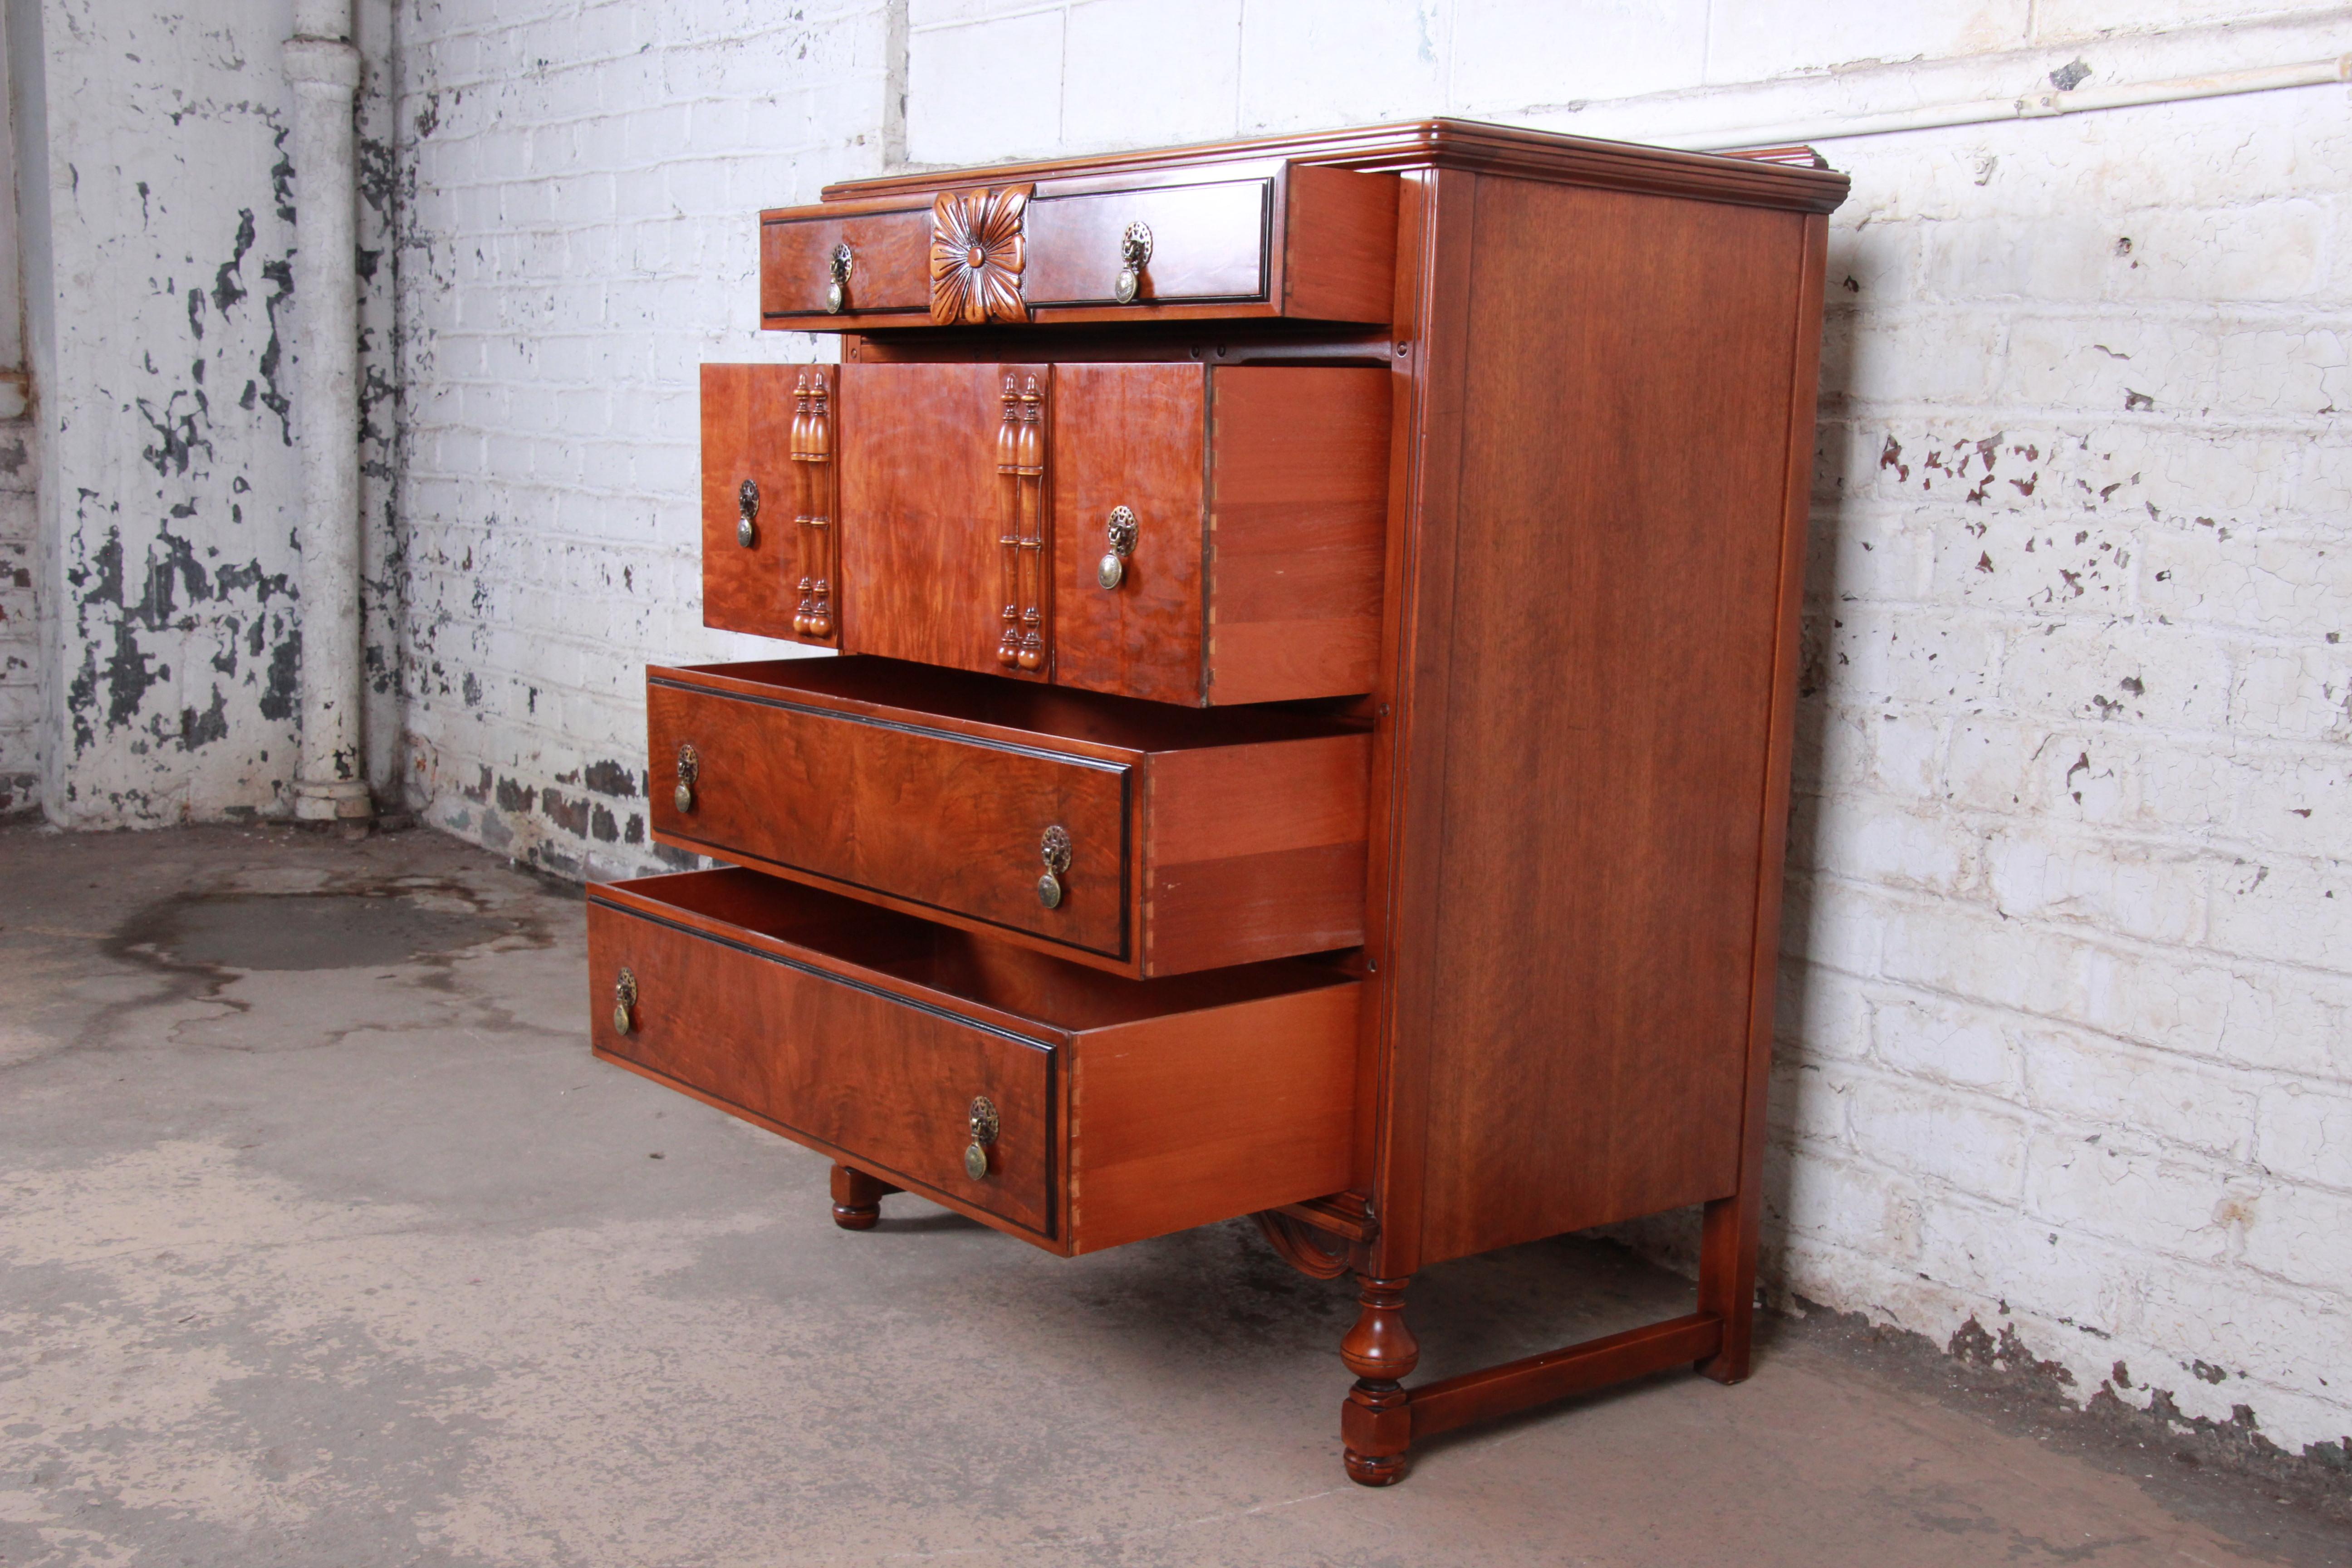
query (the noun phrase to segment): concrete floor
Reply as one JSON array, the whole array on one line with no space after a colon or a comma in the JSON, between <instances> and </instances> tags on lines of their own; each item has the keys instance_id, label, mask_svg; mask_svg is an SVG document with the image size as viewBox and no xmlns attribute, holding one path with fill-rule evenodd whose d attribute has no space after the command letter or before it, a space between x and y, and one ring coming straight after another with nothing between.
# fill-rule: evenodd
<instances>
[{"instance_id":1,"label":"concrete floor","mask_svg":"<svg viewBox=\"0 0 2352 1568\"><path fill-rule=\"evenodd\" d=\"M830 1225L824 1161L588 1057L579 898L420 831L358 842L268 830L78 837L0 831L0 1564L610 1564L638 1568L947 1560L961 1564L1857 1564L2347 1563L2345 1531L2242 1481L2181 1482L2149 1455L2064 1440L1954 1397L1846 1337L1781 1324L1750 1383L1731 1391L1679 1374L1431 1445L1401 1488L1367 1492L1341 1479L1335 1435L1348 1292L1292 1275L1240 1224L1063 1262L907 1197L862 1237ZM1432 1376L1678 1310L1685 1286L1601 1245L1559 1241L1432 1271L1414 1299Z\"/></svg>"}]
</instances>

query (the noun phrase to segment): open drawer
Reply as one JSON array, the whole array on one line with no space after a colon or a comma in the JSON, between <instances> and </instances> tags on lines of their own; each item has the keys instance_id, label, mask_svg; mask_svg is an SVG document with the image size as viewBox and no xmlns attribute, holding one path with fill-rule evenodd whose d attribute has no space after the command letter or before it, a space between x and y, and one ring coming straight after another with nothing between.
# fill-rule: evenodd
<instances>
[{"instance_id":1,"label":"open drawer","mask_svg":"<svg viewBox=\"0 0 2352 1568\"><path fill-rule=\"evenodd\" d=\"M703 366L703 615L708 625L942 666L1202 707L1363 694L1375 685L1389 481L1391 373L1374 367L1070 362Z\"/></svg>"},{"instance_id":2,"label":"open drawer","mask_svg":"<svg viewBox=\"0 0 2352 1568\"><path fill-rule=\"evenodd\" d=\"M766 211L761 215L761 292L763 326L799 331L995 323L1268 318L1383 324L1392 316L1398 176L1256 158L1172 169L961 184Z\"/></svg>"},{"instance_id":3,"label":"open drawer","mask_svg":"<svg viewBox=\"0 0 2352 1568\"><path fill-rule=\"evenodd\" d=\"M588 899L594 1051L897 1185L1066 1256L1319 1196L1349 1183L1359 984L1333 967L1295 959L1159 982L1121 981L1037 953L733 868L593 887Z\"/></svg>"},{"instance_id":4,"label":"open drawer","mask_svg":"<svg viewBox=\"0 0 2352 1568\"><path fill-rule=\"evenodd\" d=\"M648 720L656 840L1007 939L1131 977L1165 975L1361 944L1370 737L1363 722L1323 709L1202 711L861 657L648 669Z\"/></svg>"}]
</instances>

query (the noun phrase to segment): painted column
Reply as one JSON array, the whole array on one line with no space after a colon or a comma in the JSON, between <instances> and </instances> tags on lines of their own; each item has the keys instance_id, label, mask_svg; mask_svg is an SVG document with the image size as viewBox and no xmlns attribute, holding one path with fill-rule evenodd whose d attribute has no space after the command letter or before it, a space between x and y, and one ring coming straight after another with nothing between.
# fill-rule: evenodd
<instances>
[{"instance_id":1,"label":"painted column","mask_svg":"<svg viewBox=\"0 0 2352 1568\"><path fill-rule=\"evenodd\" d=\"M294 788L294 815L304 820L368 819L373 813L362 750L361 550L353 102L360 74L360 53L351 40L350 0L297 0L294 37L284 47L285 69L296 99L291 153L295 174L296 247L293 268L297 354L296 412L303 490L299 582L301 599L301 748Z\"/></svg>"}]
</instances>

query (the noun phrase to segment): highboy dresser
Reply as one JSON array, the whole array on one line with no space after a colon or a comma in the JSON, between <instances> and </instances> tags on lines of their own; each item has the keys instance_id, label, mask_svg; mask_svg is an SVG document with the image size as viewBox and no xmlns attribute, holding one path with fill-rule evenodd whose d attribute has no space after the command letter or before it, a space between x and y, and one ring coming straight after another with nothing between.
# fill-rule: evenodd
<instances>
[{"instance_id":1,"label":"highboy dresser","mask_svg":"<svg viewBox=\"0 0 2352 1568\"><path fill-rule=\"evenodd\" d=\"M1064 1256L1250 1215L1290 1263L1360 1287L1340 1427L1351 1478L1393 1482L1418 1437L1679 1363L1728 1383L1747 1372L1827 222L1847 184L1802 148L1714 157L1439 121L860 183L761 217L762 324L842 333L838 364L706 366L702 382L705 620L842 655L647 672L655 837L726 867L595 888L589 905L596 1053L830 1156L835 1222L870 1228L887 1194L909 1192ZM1412 1387L1411 1277L1440 1261L1684 1205L1704 1205L1702 1269L1692 1313L1510 1364Z\"/></svg>"}]
</instances>

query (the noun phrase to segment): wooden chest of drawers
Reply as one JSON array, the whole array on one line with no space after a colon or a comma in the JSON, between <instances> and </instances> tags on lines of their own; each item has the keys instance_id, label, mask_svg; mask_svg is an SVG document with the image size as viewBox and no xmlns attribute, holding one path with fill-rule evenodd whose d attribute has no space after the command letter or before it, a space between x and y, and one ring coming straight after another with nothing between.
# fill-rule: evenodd
<instances>
[{"instance_id":1,"label":"wooden chest of drawers","mask_svg":"<svg viewBox=\"0 0 2352 1568\"><path fill-rule=\"evenodd\" d=\"M705 619L844 656L648 672L656 837L729 866L591 891L596 1052L828 1154L840 1224L866 1229L903 1190L1065 1255L1248 1215L1297 1268L1359 1281L1342 1424L1347 1473L1370 1485L1398 1479L1415 1437L1684 1361L1727 1383L1747 1373L1826 223L1846 184L1802 149L1706 157L1439 121L861 184L761 218L763 321L843 333L838 363L706 366L703 381ZM1702 1272L1692 1313L1520 1363L1410 1387L1409 1277L1442 1260L1688 1205L1704 1205Z\"/></svg>"}]
</instances>

